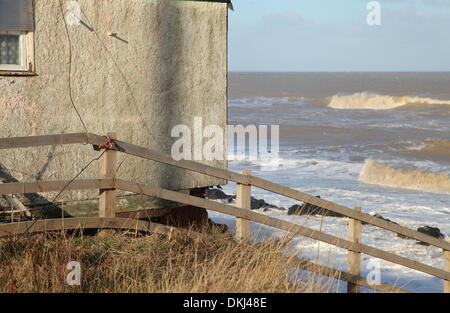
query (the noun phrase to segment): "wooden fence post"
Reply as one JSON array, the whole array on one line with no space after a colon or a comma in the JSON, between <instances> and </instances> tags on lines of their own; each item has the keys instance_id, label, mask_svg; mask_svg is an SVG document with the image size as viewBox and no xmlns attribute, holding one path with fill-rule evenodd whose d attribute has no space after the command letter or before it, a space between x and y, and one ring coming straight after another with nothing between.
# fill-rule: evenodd
<instances>
[{"instance_id":1,"label":"wooden fence post","mask_svg":"<svg viewBox=\"0 0 450 313\"><path fill-rule=\"evenodd\" d=\"M116 203L116 189L100 189L99 208L99 217L108 218L115 217ZM100 161L101 164L100 169L100 178L115 178L116 174L117 152L114 150L107 150L103 155ZM112 137L117 137L116 133L108 133L107 136Z\"/></svg>"},{"instance_id":2,"label":"wooden fence post","mask_svg":"<svg viewBox=\"0 0 450 313\"><path fill-rule=\"evenodd\" d=\"M355 276L359 277L361 268L361 256L359 252L348 251L348 273ZM362 227L361 222L350 218L349 220L348 233L348 240L355 243L359 244L361 241L361 235ZM348 282L347 287L347 293L360 293L360 287L359 285ZM360 213L362 208L358 207L354 209Z\"/></svg>"},{"instance_id":3,"label":"wooden fence post","mask_svg":"<svg viewBox=\"0 0 450 313\"><path fill-rule=\"evenodd\" d=\"M236 206L240 208L245 209L251 210L251 185L247 185L237 184L236 202ZM250 240L251 228L251 224L250 220L245 219L241 218L236 218L236 240L241 241ZM246 175L251 175L251 170L245 170L240 173Z\"/></svg>"},{"instance_id":4,"label":"wooden fence post","mask_svg":"<svg viewBox=\"0 0 450 313\"><path fill-rule=\"evenodd\" d=\"M450 272L450 251L444 250L444 270L448 272ZM444 280L444 293L450 293L450 280Z\"/></svg>"}]
</instances>

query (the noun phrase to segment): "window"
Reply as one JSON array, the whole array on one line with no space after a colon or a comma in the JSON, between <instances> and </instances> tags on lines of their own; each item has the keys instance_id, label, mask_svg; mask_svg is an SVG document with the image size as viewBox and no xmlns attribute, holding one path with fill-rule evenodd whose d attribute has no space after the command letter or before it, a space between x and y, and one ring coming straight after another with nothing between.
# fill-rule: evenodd
<instances>
[{"instance_id":1,"label":"window","mask_svg":"<svg viewBox=\"0 0 450 313\"><path fill-rule=\"evenodd\" d=\"M9 71L28 71L27 44L27 38L26 34L0 32L0 70Z\"/></svg>"},{"instance_id":2,"label":"window","mask_svg":"<svg viewBox=\"0 0 450 313\"><path fill-rule=\"evenodd\" d=\"M0 74L31 73L34 69L33 32L33 15L32 0L0 0Z\"/></svg>"}]
</instances>

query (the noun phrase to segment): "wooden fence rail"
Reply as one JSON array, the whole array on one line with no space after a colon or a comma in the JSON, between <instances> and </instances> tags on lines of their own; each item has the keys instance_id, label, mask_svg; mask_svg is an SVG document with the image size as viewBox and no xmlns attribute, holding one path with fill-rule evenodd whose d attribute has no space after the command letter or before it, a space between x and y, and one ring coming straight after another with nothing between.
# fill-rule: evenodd
<instances>
[{"instance_id":1,"label":"wooden fence rail","mask_svg":"<svg viewBox=\"0 0 450 313\"><path fill-rule=\"evenodd\" d=\"M378 291L386 293L411 293L410 291L397 287L381 283L378 285L373 285L368 283L366 278L362 277L358 275L352 275L346 272L315 263L303 260L296 258L286 258L286 264L289 266L294 266L297 268L305 270L311 272L316 272L320 273L320 275L329 277L330 278L345 281L349 284L355 286L359 286L364 287Z\"/></svg>"},{"instance_id":2,"label":"wooden fence rail","mask_svg":"<svg viewBox=\"0 0 450 313\"><path fill-rule=\"evenodd\" d=\"M184 160L178 161L174 160L170 155L117 140L115 140L120 152L158 162L210 176L235 182L244 185L249 185L263 189L296 200L311 204L359 221L391 231L405 236L412 239L418 240L443 249L450 252L450 243L381 219L323 199L259 178L249 175L240 174L202 164L197 162ZM99 145L105 141L105 137L93 134L68 134L14 138L8 138L0 139L0 149L19 148L53 145L80 143Z\"/></svg>"},{"instance_id":3,"label":"wooden fence rail","mask_svg":"<svg viewBox=\"0 0 450 313\"><path fill-rule=\"evenodd\" d=\"M20 235L26 233L41 233L58 231L73 230L98 229L116 229L165 234L170 234L177 230L176 228L146 221L133 219L115 218L86 217L84 218L72 218L56 219L32 221L16 223L0 224L0 237Z\"/></svg>"},{"instance_id":4,"label":"wooden fence rail","mask_svg":"<svg viewBox=\"0 0 450 313\"><path fill-rule=\"evenodd\" d=\"M74 190L104 189L108 189L115 188L114 179L110 178L106 179L97 179L77 180L72 182L68 181L45 181L29 183L8 183L0 185L0 195L17 194L39 193L44 192L56 192L61 191L65 186L67 191Z\"/></svg>"},{"instance_id":5,"label":"wooden fence rail","mask_svg":"<svg viewBox=\"0 0 450 313\"><path fill-rule=\"evenodd\" d=\"M349 283L348 292L359 292L359 286L367 286L360 278L360 262L362 253L416 270L440 278L444 279L444 292L450 292L450 243L361 212L359 208L351 209L251 175L250 171L245 171L240 174L190 161L176 161L169 155L121 141L115 139L116 149L106 151L101 160L100 179L70 181L60 181L28 183L12 183L0 185L0 195L85 189L100 189L99 218L89 219L71 219L43 221L34 222L33 232L54 229L76 228L82 225L97 228L119 227L130 228L131 224L123 219L115 218L115 205L116 189L150 196L216 211L236 217L238 240L250 239L250 221L258 223L317 240L349 251L348 264L348 272L343 275ZM116 179L116 151L131 155L237 183L237 192L236 207L152 186L147 186ZM349 217L349 236L347 240L302 226L254 212L250 210L251 186L260 188ZM443 249L444 255L444 270L414 261L361 243L361 221ZM99 145L105 141L105 137L93 134L79 133L42 136L0 139L0 149L20 148L81 143ZM7 234L16 234L30 230L27 223L0 224L0 236ZM150 229L152 224L138 223L134 225L140 230ZM376 290L387 290L385 286ZM115 137L112 132L109 137Z\"/></svg>"},{"instance_id":6,"label":"wooden fence rail","mask_svg":"<svg viewBox=\"0 0 450 313\"><path fill-rule=\"evenodd\" d=\"M141 194L203 208L225 214L248 220L306 237L358 253L362 253L394 263L425 273L444 279L450 280L450 273L401 256L362 244L356 243L299 225L268 216L245 209L238 208L233 206L211 201L153 186L149 186L128 182L117 178L116 183L117 189L128 191L134 193Z\"/></svg>"},{"instance_id":7,"label":"wooden fence rail","mask_svg":"<svg viewBox=\"0 0 450 313\"><path fill-rule=\"evenodd\" d=\"M178 161L174 160L170 155L158 152L152 150L116 140L115 141L120 148L119 152L158 162L210 176L235 182L242 185L253 186L296 200L311 204L359 221L391 231L405 236L409 238L421 241L448 251L450 251L450 243L384 220L365 213L359 212L341 205L322 199L316 197L266 180L249 175L240 174L202 164L197 162L184 160ZM90 134L90 140L92 144L99 144L106 139L101 136Z\"/></svg>"}]
</instances>

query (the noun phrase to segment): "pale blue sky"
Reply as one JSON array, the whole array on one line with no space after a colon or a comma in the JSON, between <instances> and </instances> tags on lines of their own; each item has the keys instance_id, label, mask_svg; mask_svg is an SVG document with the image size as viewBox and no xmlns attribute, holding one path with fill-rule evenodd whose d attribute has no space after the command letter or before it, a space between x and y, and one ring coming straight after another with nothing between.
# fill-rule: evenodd
<instances>
[{"instance_id":1,"label":"pale blue sky","mask_svg":"<svg viewBox=\"0 0 450 313\"><path fill-rule=\"evenodd\" d=\"M229 44L230 70L235 71L450 71L450 0L380 0L381 8L381 26L369 26L366 21L369 12L366 7L369 0L233 0L235 11L230 11L229 28L230 40Z\"/></svg>"}]
</instances>

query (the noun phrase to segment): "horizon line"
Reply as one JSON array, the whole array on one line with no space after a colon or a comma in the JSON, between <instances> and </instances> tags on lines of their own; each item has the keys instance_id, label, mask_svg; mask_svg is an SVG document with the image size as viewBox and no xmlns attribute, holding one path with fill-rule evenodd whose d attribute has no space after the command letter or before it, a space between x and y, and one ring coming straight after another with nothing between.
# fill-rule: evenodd
<instances>
[{"instance_id":1,"label":"horizon line","mask_svg":"<svg viewBox=\"0 0 450 313\"><path fill-rule=\"evenodd\" d=\"M388 71L360 70L348 71L346 70L334 70L336 71L328 70L321 70L313 71L315 70L299 71L288 71L278 70L274 71L260 70L229 70L228 73L450 73L450 70L439 71L427 70L422 70L400 71Z\"/></svg>"}]
</instances>

